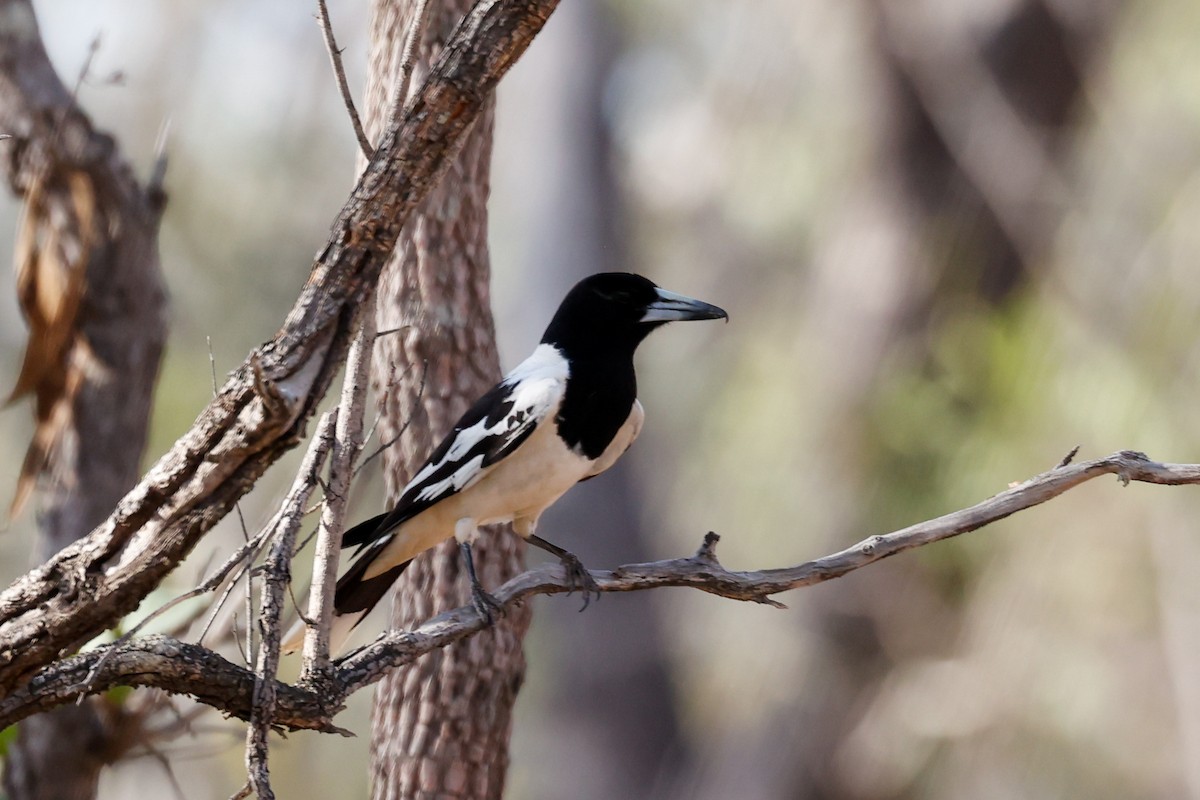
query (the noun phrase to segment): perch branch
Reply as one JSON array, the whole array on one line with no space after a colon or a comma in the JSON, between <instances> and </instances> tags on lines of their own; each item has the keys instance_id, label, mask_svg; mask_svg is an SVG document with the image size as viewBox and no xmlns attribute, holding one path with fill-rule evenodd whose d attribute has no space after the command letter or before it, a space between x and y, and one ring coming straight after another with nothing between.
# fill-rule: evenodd
<instances>
[{"instance_id":1,"label":"perch branch","mask_svg":"<svg viewBox=\"0 0 1200 800\"><path fill-rule=\"evenodd\" d=\"M0 694L8 695L27 678L110 627L139 604L255 483L266 469L300 441L305 426L346 357L355 310L371 298L378 276L412 210L439 179L500 78L520 56L556 6L558 0L481 0L454 32L411 103L393 117L318 256L302 292L277 334L236 369L193 426L123 499L105 522L0 593Z\"/></svg>"},{"instance_id":2,"label":"perch branch","mask_svg":"<svg viewBox=\"0 0 1200 800\"><path fill-rule=\"evenodd\" d=\"M697 554L684 558L630 565L591 573L601 592L629 592L668 586L691 587L726 598L778 605L771 597L781 592L827 581L901 552L970 532L1063 494L1077 485L1102 475L1115 474L1125 485L1132 481L1164 485L1200 484L1200 464L1170 464L1154 462L1140 452L1122 451L1106 457L1053 468L973 506L887 534L870 537L846 549L794 567L743 572L727 570L715 557L716 534L709 534ZM100 692L117 685L154 686L174 693L187 694L232 716L247 720L252 711L255 674L201 647L160 635L92 650L41 669L25 684L0 701L0 729L36 712L73 700L80 692ZM335 663L329 679L318 691L277 682L274 724L285 729L306 729L343 733L331 722L349 695L379 680L387 671L480 631L485 623L469 605L437 616L411 631L387 633ZM561 564L544 564L517 576L493 593L504 607L534 595L564 593L570 589Z\"/></svg>"}]
</instances>

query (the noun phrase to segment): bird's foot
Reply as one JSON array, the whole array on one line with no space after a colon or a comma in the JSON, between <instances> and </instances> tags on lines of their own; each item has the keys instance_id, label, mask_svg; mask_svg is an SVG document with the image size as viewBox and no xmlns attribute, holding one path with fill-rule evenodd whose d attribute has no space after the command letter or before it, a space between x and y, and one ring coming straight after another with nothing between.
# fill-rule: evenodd
<instances>
[{"instance_id":1,"label":"bird's foot","mask_svg":"<svg viewBox=\"0 0 1200 800\"><path fill-rule=\"evenodd\" d=\"M569 595L578 590L582 593L583 603L579 611L586 609L590 603L593 595L599 600L601 593L598 585L590 573L577 556L569 552L565 552L559 557L566 574L566 579Z\"/></svg>"},{"instance_id":2,"label":"bird's foot","mask_svg":"<svg viewBox=\"0 0 1200 800\"><path fill-rule=\"evenodd\" d=\"M472 604L474 608L488 627L494 626L496 614L503 615L503 607L497 599L485 591L479 579L475 568L472 548L469 542L463 540L460 544L460 550L466 565L472 594Z\"/></svg>"},{"instance_id":3,"label":"bird's foot","mask_svg":"<svg viewBox=\"0 0 1200 800\"><path fill-rule=\"evenodd\" d=\"M598 600L600 596L599 586L577 556L570 552L532 533L524 534L530 543L556 556L561 562L566 574L566 583L569 594L579 590L583 596L583 604L579 611L584 610L590 603L593 593Z\"/></svg>"},{"instance_id":4,"label":"bird's foot","mask_svg":"<svg viewBox=\"0 0 1200 800\"><path fill-rule=\"evenodd\" d=\"M488 627L495 625L496 615L503 615L503 606L494 596L484 590L480 584L472 583L472 605Z\"/></svg>"}]
</instances>

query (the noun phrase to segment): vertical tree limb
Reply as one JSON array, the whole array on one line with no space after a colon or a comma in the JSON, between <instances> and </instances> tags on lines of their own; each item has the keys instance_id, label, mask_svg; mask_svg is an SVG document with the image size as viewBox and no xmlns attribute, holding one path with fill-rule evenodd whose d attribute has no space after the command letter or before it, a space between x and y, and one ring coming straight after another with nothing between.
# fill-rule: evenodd
<instances>
[{"instance_id":1,"label":"vertical tree limb","mask_svg":"<svg viewBox=\"0 0 1200 800\"><path fill-rule=\"evenodd\" d=\"M330 664L329 636L342 535L344 531L346 510L357 458L362 445L363 416L372 350L375 337L375 318L373 313L361 313L360 328L349 353L339 409L327 488L316 540L313 574L308 615L311 622L305 638L300 682L307 683L327 677Z\"/></svg>"},{"instance_id":2,"label":"vertical tree limb","mask_svg":"<svg viewBox=\"0 0 1200 800\"><path fill-rule=\"evenodd\" d=\"M290 568L298 530L304 518L308 501L319 480L319 473L333 444L334 432L337 416L336 412L327 412L322 418L291 487L271 525L273 540L264 565L259 619L260 643L255 666L256 675L250 723L247 730L245 756L249 784L260 800L275 800L270 784L268 764L269 734L274 723L276 696L276 675L280 659L281 627L285 598L291 578Z\"/></svg>"}]
</instances>

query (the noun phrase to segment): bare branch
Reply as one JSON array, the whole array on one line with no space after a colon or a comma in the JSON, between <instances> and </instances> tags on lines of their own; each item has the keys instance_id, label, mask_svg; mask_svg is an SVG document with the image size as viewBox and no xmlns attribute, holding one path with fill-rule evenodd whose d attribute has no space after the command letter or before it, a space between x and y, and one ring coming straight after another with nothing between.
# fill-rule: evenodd
<instances>
[{"instance_id":1,"label":"bare branch","mask_svg":"<svg viewBox=\"0 0 1200 800\"><path fill-rule=\"evenodd\" d=\"M330 58L338 88L351 120L355 135L365 159L370 160L374 154L374 150L366 134L352 97L341 56L341 51L337 46L327 6L326 0L318 0L318 19L321 26L326 47Z\"/></svg>"},{"instance_id":2,"label":"bare branch","mask_svg":"<svg viewBox=\"0 0 1200 800\"><path fill-rule=\"evenodd\" d=\"M412 422L413 418L411 415L388 441L381 443L378 447L359 463L355 470L355 475L394 445L404 436ZM423 361L421 377L415 398L419 401L423 397L425 390L428 371L428 361ZM393 382L389 380L388 388L392 388ZM373 424L371 434L375 431ZM366 439L370 438L369 434Z\"/></svg>"},{"instance_id":3,"label":"bare branch","mask_svg":"<svg viewBox=\"0 0 1200 800\"><path fill-rule=\"evenodd\" d=\"M247 731L245 755L249 781L260 800L275 800L269 779L268 758L268 736L273 723L276 698L276 676L280 655L281 630L280 624L284 608L284 598L291 580L290 566L298 530L304 519L304 508L316 486L319 473L334 442L334 429L338 415L331 410L323 416L299 470L276 518L273 541L265 563L259 621L261 640L257 661L253 706Z\"/></svg>"},{"instance_id":4,"label":"bare branch","mask_svg":"<svg viewBox=\"0 0 1200 800\"><path fill-rule=\"evenodd\" d=\"M1155 462L1138 452L1122 451L1105 458L1058 467L1012 487L976 505L884 535L870 537L849 548L794 567L744 572L727 570L715 559L716 534L709 534L696 556L625 566L591 573L601 592L629 592L668 586L690 587L732 599L779 605L771 596L784 591L824 582L901 552L973 531L1017 512L1038 505L1100 475L1114 474L1125 484L1133 481L1164 485L1200 485L1200 464L1167 464ZM243 720L251 716L257 675L201 647L163 636L154 636L104 647L40 669L29 682L0 700L0 727L72 700L81 693L103 691L116 685L152 686L187 695ZM473 607L467 606L437 616L412 631L387 633L335 663L330 679L318 690L272 681L276 695L273 723L283 728L345 733L331 723L349 695L381 679L387 671L480 631L485 624ZM493 593L505 607L534 595L564 593L571 590L561 564L545 564L518 575Z\"/></svg>"},{"instance_id":5,"label":"bare branch","mask_svg":"<svg viewBox=\"0 0 1200 800\"><path fill-rule=\"evenodd\" d=\"M307 632L304 644L301 682L307 683L318 677L324 678L329 669L329 638L339 557L347 504L356 461L362 446L363 417L375 329L374 309L362 313L359 332L350 350L337 420L335 443L330 461L329 480L318 530L308 617L315 623Z\"/></svg>"},{"instance_id":6,"label":"bare branch","mask_svg":"<svg viewBox=\"0 0 1200 800\"><path fill-rule=\"evenodd\" d=\"M89 44L87 53L83 64L77 76L76 81L71 91L71 100L77 103L80 91L91 70L92 65L100 49L101 43L101 38L98 33Z\"/></svg>"},{"instance_id":7,"label":"bare branch","mask_svg":"<svg viewBox=\"0 0 1200 800\"><path fill-rule=\"evenodd\" d=\"M402 57L396 83L396 91L393 100L393 109L404 109L407 100L410 82L415 66L418 48L424 31L428 23L428 12L430 5L428 0L416 0L416 4L411 22L405 38Z\"/></svg>"},{"instance_id":8,"label":"bare branch","mask_svg":"<svg viewBox=\"0 0 1200 800\"><path fill-rule=\"evenodd\" d=\"M18 579L0 595L0 687L7 688L102 632L131 611L255 483L266 469L300 440L305 425L342 363L350 342L352 314L371 298L378 276L412 210L440 177L501 76L523 52L557 4L557 0L482 0L458 27L403 116L393 119L333 228L296 303L277 334L236 369L193 426L118 505L112 516L87 536L61 550L46 563Z\"/></svg>"}]
</instances>

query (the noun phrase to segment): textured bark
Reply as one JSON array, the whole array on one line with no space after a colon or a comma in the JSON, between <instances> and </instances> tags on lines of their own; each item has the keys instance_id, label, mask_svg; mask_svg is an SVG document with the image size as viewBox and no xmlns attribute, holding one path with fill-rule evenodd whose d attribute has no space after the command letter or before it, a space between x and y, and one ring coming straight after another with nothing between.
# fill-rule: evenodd
<instances>
[{"instance_id":1,"label":"textured bark","mask_svg":"<svg viewBox=\"0 0 1200 800\"><path fill-rule=\"evenodd\" d=\"M374 356L374 383L382 404L381 436L388 441L408 424L400 443L385 456L389 496L396 497L410 475L473 400L489 388L500 375L490 304L487 223L492 117L490 100L441 183L429 194L408 224L380 281L378 329L405 329L378 341ZM492 629L436 652L386 677L377 690L372 738L372 792L375 798L458 797L500 797L504 784L512 710L526 667L520 643L529 622L528 608L512 608ZM392 625L406 629L440 611L460 605L469 595L457 548L450 542L418 558L398 583ZM395 90L404 42L416 4L403 0L378 0L372 7L372 38L365 124L372 139L386 119ZM506 530L486 530L476 549L481 581L493 588L520 571L524 544ZM470 3L456 0L431 7L410 86L417 84Z\"/></svg>"},{"instance_id":2,"label":"textured bark","mask_svg":"<svg viewBox=\"0 0 1200 800\"><path fill-rule=\"evenodd\" d=\"M0 129L15 135L4 163L12 189L27 200L18 261L23 286L36 287L43 306L26 305L31 338L17 391L35 394L37 426L17 500L39 475L42 489L36 561L42 562L98 525L136 481L146 440L151 398L166 334L164 292L156 238L163 197L157 187L141 188L110 138L96 130L55 73L43 49L32 7L26 0L2 0L0 14ZM125 719L117 709L85 704L26 720L5 759L4 787L10 799L94 797L102 765L119 757L130 732L120 730ZM48 305L63 313L39 314ZM47 304L53 286L63 287Z\"/></svg>"},{"instance_id":3,"label":"textured bark","mask_svg":"<svg viewBox=\"0 0 1200 800\"><path fill-rule=\"evenodd\" d=\"M357 308L373 296L376 280L410 213L436 183L499 80L542 27L558 0L480 0L453 36L405 112L390 121L364 173L333 224L330 239L318 255L305 286L278 333L237 368L193 425L122 500L108 519L81 540L64 548L44 565L20 577L0 595L0 687L7 689L107 628L138 605L232 507L268 467L300 440L305 424L344 362L351 336L351 321Z\"/></svg>"}]
</instances>

